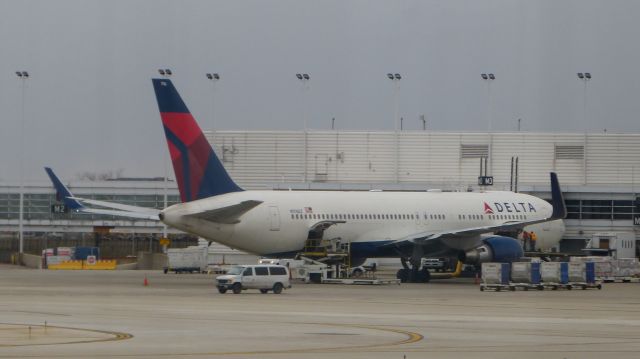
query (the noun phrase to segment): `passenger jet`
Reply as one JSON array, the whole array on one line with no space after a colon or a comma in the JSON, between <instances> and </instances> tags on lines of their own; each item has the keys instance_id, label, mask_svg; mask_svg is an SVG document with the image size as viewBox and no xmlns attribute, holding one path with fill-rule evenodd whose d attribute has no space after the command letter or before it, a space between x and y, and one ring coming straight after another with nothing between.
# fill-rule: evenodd
<instances>
[{"instance_id":1,"label":"passenger jet","mask_svg":"<svg viewBox=\"0 0 640 359\"><path fill-rule=\"evenodd\" d=\"M453 256L470 265L490 261L506 262L519 259L524 254L518 239L502 233L517 233L526 226L562 219L566 217L566 209L556 174L550 173L552 203L530 195L505 191L461 192L426 191L422 192L364 191L314 191L244 190L232 180L170 80L166 79L152 79L153 84L182 202L161 210L137 207L74 197L48 167L47 172L67 206L75 211L159 220L172 227L231 247L262 256L277 257L291 257L302 251L308 239L333 239L349 244L353 264L375 257L398 257L411 264L397 274L405 280L429 281L429 270L420 268L422 257Z\"/></svg>"}]
</instances>

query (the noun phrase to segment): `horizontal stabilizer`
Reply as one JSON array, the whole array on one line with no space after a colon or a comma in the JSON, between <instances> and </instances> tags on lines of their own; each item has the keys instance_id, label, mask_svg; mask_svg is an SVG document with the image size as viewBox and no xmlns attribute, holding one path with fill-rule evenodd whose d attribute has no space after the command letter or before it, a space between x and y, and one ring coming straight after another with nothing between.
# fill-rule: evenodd
<instances>
[{"instance_id":1,"label":"horizontal stabilizer","mask_svg":"<svg viewBox=\"0 0 640 359\"><path fill-rule=\"evenodd\" d=\"M243 214L264 202L261 201L252 200L248 200L237 204L205 211L191 214L187 216L194 217L212 222L230 224L239 223L239 217Z\"/></svg>"}]
</instances>

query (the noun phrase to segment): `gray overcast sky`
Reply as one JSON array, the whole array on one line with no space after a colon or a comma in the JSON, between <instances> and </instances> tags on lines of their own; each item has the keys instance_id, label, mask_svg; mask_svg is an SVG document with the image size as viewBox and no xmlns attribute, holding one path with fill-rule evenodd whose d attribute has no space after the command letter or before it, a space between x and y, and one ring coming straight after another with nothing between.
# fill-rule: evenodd
<instances>
[{"instance_id":1,"label":"gray overcast sky","mask_svg":"<svg viewBox=\"0 0 640 359\"><path fill-rule=\"evenodd\" d=\"M405 118L405 129L419 129L418 115L425 113L431 130L486 131L488 127L488 90L479 73L494 72L497 78L491 86L494 131L515 131L517 118L523 118L523 131L583 131L640 132L640 82L639 1L486 0L452 1L360 1L338 0L312 1L182 1L0 0L0 122L0 180L17 181L19 170L21 87L13 71L25 69L32 75L25 92L25 180L44 181L43 165L53 166L61 176L70 179L84 171L123 169L126 176L162 176L165 145L150 79L159 67L171 67L175 84L203 128L232 129L302 130L303 96L296 72L307 72L312 76L307 99L310 128L327 129L333 116L339 129L393 130L393 85L384 74L397 71L403 75L399 96L399 114ZM578 71L591 71L594 78L588 85L587 119L583 121L583 84L575 77ZM212 85L205 77L205 72L219 72L223 78L216 85L214 108Z\"/></svg>"}]
</instances>

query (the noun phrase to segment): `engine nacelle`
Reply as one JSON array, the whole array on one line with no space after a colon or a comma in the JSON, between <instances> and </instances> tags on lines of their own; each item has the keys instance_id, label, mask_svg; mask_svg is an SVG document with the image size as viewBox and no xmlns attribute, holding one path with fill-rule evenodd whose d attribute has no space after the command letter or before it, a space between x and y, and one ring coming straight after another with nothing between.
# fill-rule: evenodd
<instances>
[{"instance_id":1,"label":"engine nacelle","mask_svg":"<svg viewBox=\"0 0 640 359\"><path fill-rule=\"evenodd\" d=\"M498 236L494 236L483 239L483 245L463 253L459 257L460 261L466 264L471 264L475 265L485 262L511 262L517 260L523 256L523 250L519 241L510 237Z\"/></svg>"}]
</instances>

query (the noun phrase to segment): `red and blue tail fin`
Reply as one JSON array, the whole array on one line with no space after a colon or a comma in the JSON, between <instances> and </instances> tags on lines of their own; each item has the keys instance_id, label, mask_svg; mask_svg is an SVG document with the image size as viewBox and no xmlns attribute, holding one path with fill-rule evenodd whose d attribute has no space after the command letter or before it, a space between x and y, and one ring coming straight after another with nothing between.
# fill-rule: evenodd
<instances>
[{"instance_id":1,"label":"red and blue tail fin","mask_svg":"<svg viewBox=\"0 0 640 359\"><path fill-rule=\"evenodd\" d=\"M167 79L153 79L153 84L176 177L182 201L187 202L231 192L243 191L230 177L208 142L194 118L189 111L171 81Z\"/></svg>"}]
</instances>

